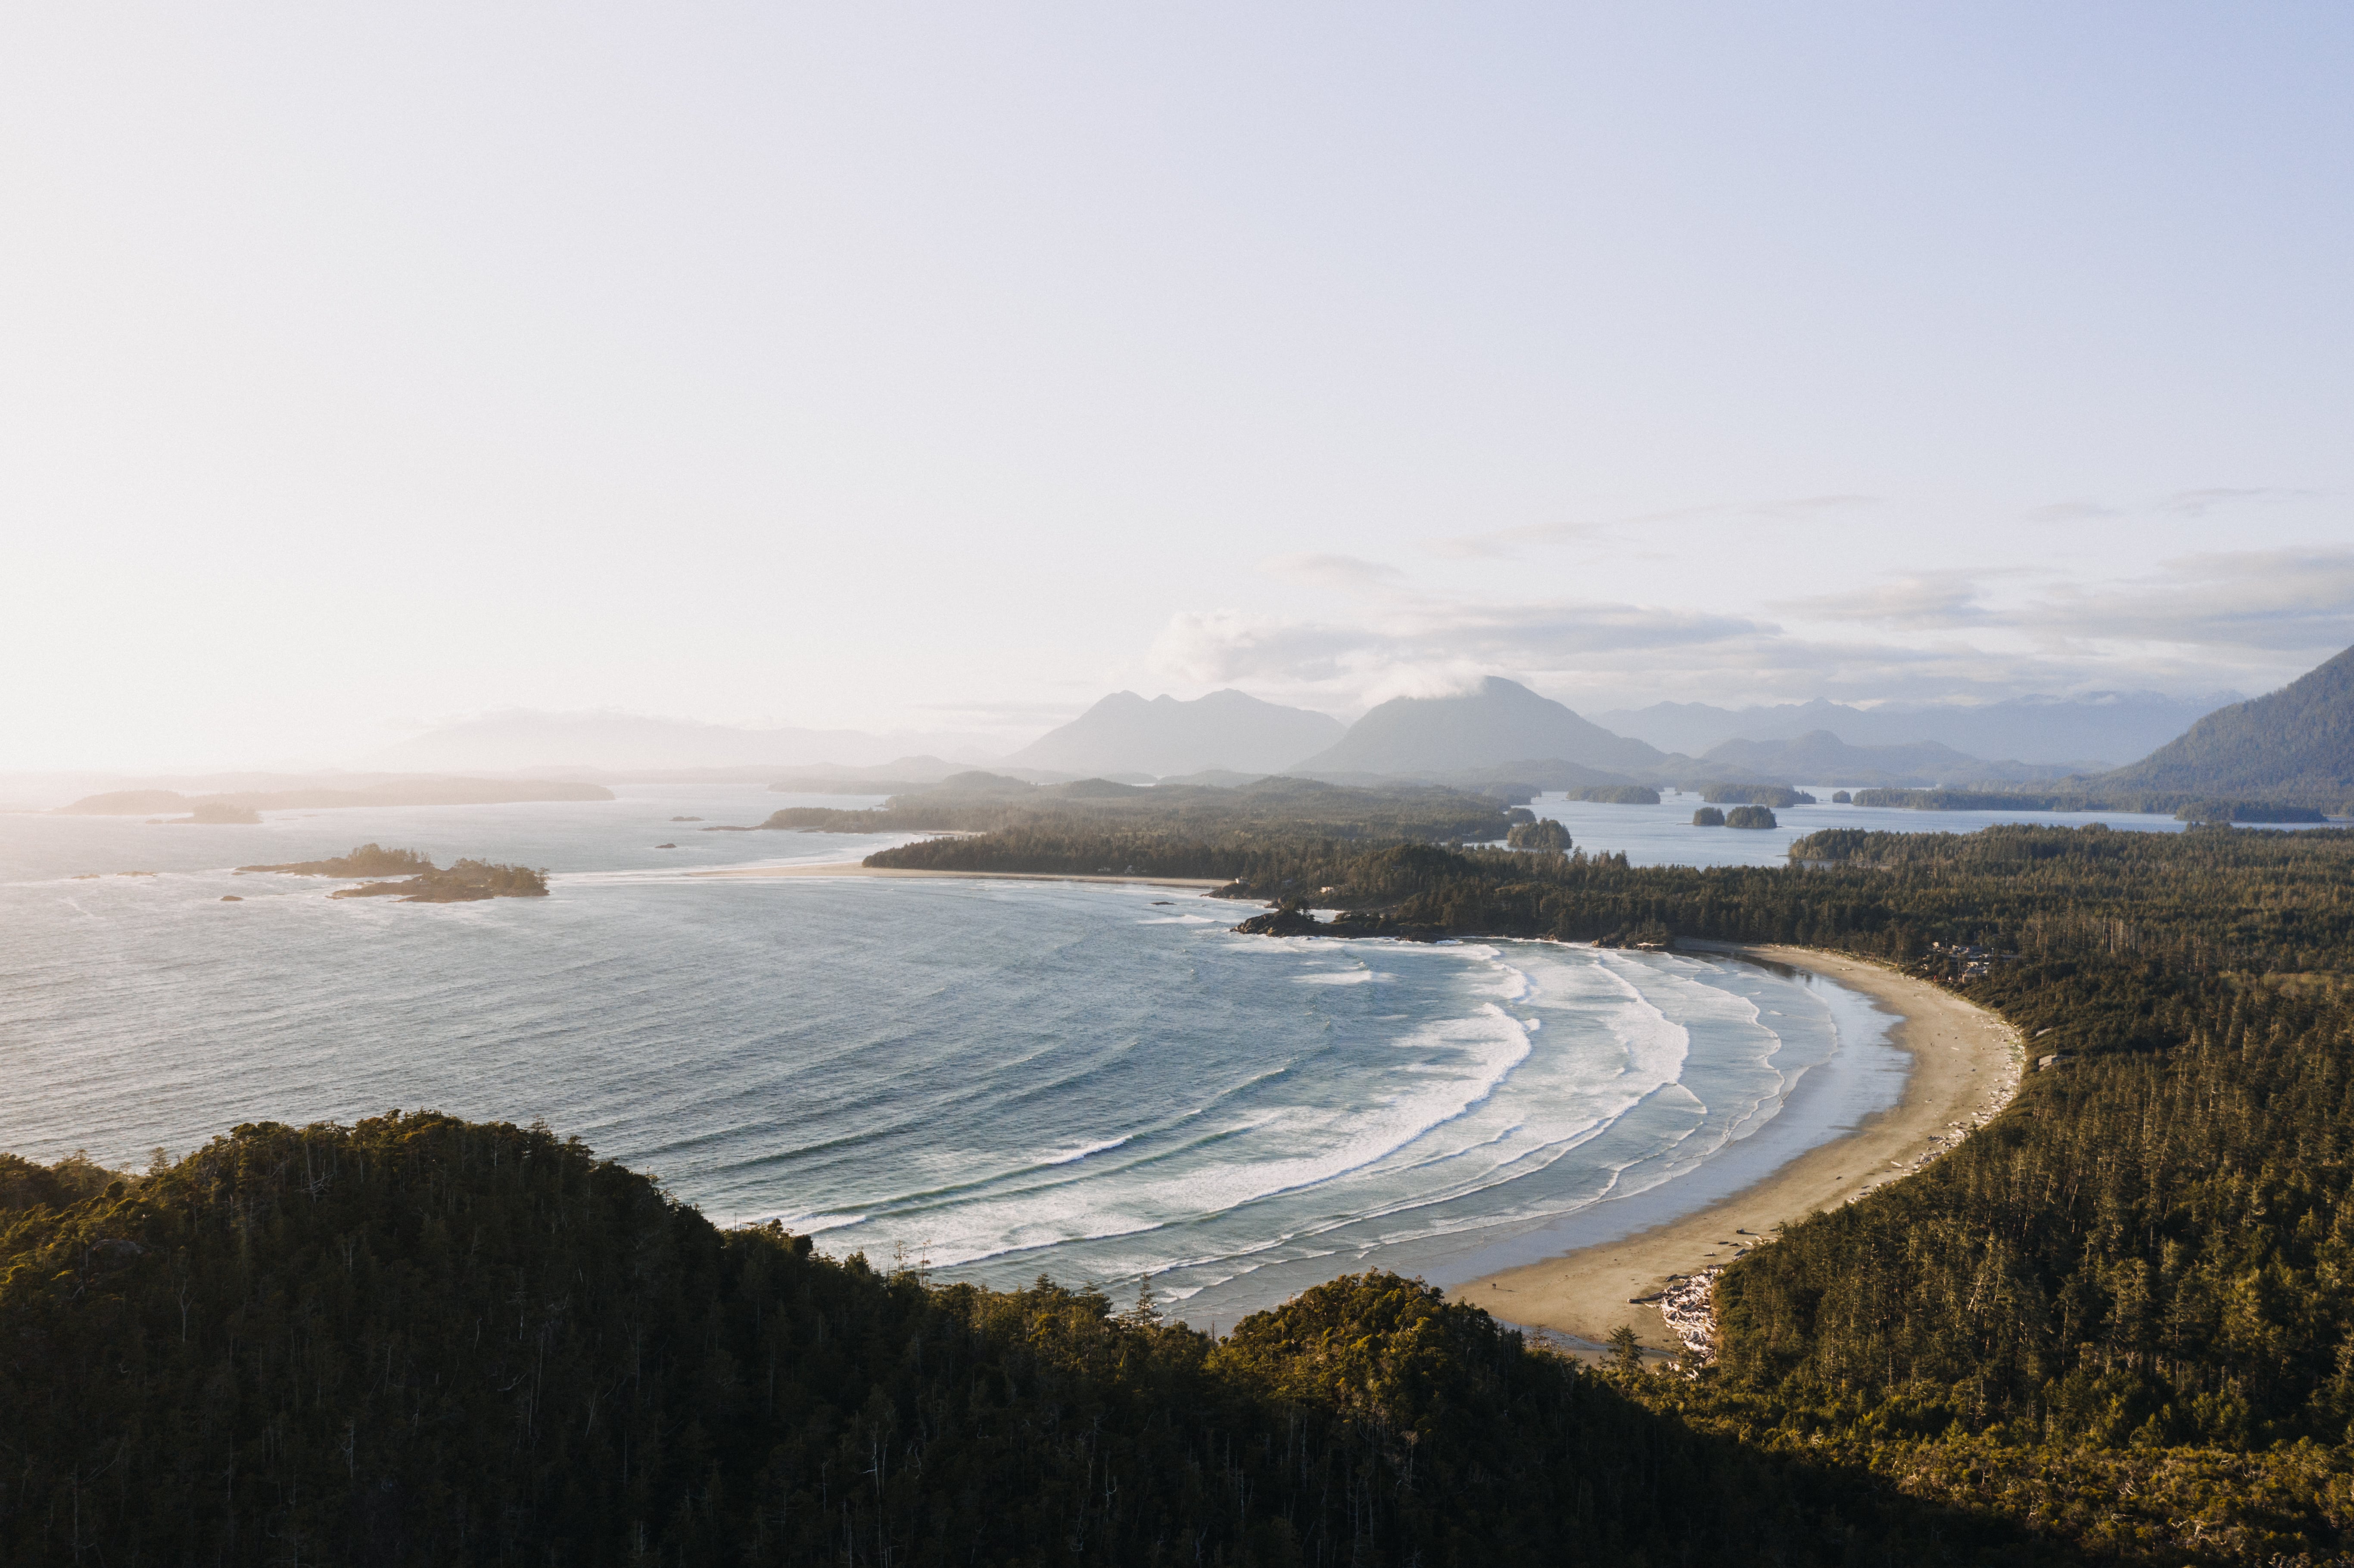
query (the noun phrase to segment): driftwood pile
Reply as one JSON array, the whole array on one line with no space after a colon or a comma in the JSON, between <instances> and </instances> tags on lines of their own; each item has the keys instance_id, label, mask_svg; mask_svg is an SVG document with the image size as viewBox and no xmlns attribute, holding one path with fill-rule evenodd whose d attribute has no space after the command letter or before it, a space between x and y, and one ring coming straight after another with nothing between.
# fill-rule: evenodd
<instances>
[{"instance_id":1,"label":"driftwood pile","mask_svg":"<svg viewBox=\"0 0 2354 1568\"><path fill-rule=\"evenodd\" d=\"M1683 1346L1686 1362L1700 1367L1715 1361L1715 1324L1712 1301L1713 1283L1722 1267L1712 1266L1693 1275L1671 1277L1665 1291L1657 1299L1667 1326Z\"/></svg>"}]
</instances>

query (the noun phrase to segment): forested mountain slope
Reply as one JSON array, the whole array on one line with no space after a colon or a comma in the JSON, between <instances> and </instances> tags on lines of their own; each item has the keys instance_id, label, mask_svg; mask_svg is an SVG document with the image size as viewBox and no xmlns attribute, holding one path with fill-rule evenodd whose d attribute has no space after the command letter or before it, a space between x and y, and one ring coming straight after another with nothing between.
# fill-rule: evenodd
<instances>
[{"instance_id":1,"label":"forested mountain slope","mask_svg":"<svg viewBox=\"0 0 2354 1568\"><path fill-rule=\"evenodd\" d=\"M1862 1469L1747 1447L1628 1397L1653 1379L1598 1375L1527 1348L1478 1310L1389 1275L1346 1278L1239 1324L1223 1343L1087 1290L984 1291L813 1256L808 1242L772 1228L722 1233L641 1178L540 1131L398 1113L346 1128L247 1126L175 1165L63 1210L38 1206L0 1218L0 1563L36 1563L1306 1564L1617 1564L1782 1561L2079 1562L2016 1524L1913 1499Z\"/></svg>"},{"instance_id":2,"label":"forested mountain slope","mask_svg":"<svg viewBox=\"0 0 2354 1568\"><path fill-rule=\"evenodd\" d=\"M2087 782L2091 789L2138 789L2194 793L2235 800L2278 800L2354 810L2354 648L2349 649L2275 693L2210 713L2176 739L2135 764Z\"/></svg>"}]
</instances>

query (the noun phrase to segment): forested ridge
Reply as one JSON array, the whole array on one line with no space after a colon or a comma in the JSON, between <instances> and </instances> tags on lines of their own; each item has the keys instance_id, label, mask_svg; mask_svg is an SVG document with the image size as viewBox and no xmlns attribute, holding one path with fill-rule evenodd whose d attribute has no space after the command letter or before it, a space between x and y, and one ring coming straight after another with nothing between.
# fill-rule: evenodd
<instances>
[{"instance_id":1,"label":"forested ridge","mask_svg":"<svg viewBox=\"0 0 2354 1568\"><path fill-rule=\"evenodd\" d=\"M346 1128L256 1125L63 1208L40 1203L5 1215L0 1250L0 1563L1437 1564L1726 1563L2077 1563L2081 1557L2001 1515L1912 1497L1859 1464L1743 1442L1645 1403L1655 1375L1582 1369L1420 1284L1381 1274L1346 1277L1240 1323L1223 1342L1084 1287L995 1292L823 1257L777 1227L719 1231L650 1181L543 1131L397 1113Z\"/></svg>"},{"instance_id":2,"label":"forested ridge","mask_svg":"<svg viewBox=\"0 0 2354 1568\"><path fill-rule=\"evenodd\" d=\"M1051 841L1077 844L1100 842L1107 834L1144 836L1237 851L1311 822L1323 835L1352 842L1502 840L1508 829L1506 800L1531 798L1526 788L1500 783L1490 792L1405 784L1371 789L1273 776L1235 789L1172 784L1147 789L1098 779L1034 788L1008 779L999 789L935 789L895 797L875 809L784 808L750 828L721 826L705 832L782 831L851 832L1029 832L1034 845Z\"/></svg>"},{"instance_id":3,"label":"forested ridge","mask_svg":"<svg viewBox=\"0 0 2354 1568\"><path fill-rule=\"evenodd\" d=\"M2209 713L2179 737L2137 762L2090 782L2092 789L2170 789L2245 800L2327 804L2342 812L2354 806L2354 649L2348 649L2279 691Z\"/></svg>"},{"instance_id":4,"label":"forested ridge","mask_svg":"<svg viewBox=\"0 0 2354 1568\"><path fill-rule=\"evenodd\" d=\"M1328 930L1395 936L1789 941L1856 952L1950 986L2016 1023L2040 1059L2012 1107L1928 1168L1753 1250L1719 1278L1720 1361L1704 1371L1579 1368L1418 1284L1376 1274L1339 1281L1211 1340L1072 1281L1002 1294L822 1256L779 1230L718 1231L650 1182L542 1131L393 1115L348 1128L256 1126L100 1192L87 1161L58 1171L1 1160L0 1563L560 1562L1440 1563L2354 1563L2354 833L2200 829L2175 835L2020 827L1962 836L1831 832L1799 841L1788 868L1630 868L1620 856L1355 841L1309 825L1244 845L1069 823L904 847L877 860L1013 869L1026 856L1235 878L1235 893L1342 911Z\"/></svg>"}]
</instances>

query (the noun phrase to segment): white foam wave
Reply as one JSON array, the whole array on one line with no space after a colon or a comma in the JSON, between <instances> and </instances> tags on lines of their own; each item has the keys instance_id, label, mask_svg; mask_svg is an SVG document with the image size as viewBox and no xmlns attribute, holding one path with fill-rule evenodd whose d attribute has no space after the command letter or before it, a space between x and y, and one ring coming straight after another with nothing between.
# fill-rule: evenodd
<instances>
[{"instance_id":1,"label":"white foam wave","mask_svg":"<svg viewBox=\"0 0 2354 1568\"><path fill-rule=\"evenodd\" d=\"M1092 1155L1121 1147L1131 1140L1127 1134L1085 1145L1076 1149L1044 1157L1038 1161L1040 1165L1047 1167L1068 1165L1086 1159Z\"/></svg>"},{"instance_id":2,"label":"white foam wave","mask_svg":"<svg viewBox=\"0 0 2354 1568\"><path fill-rule=\"evenodd\" d=\"M813 1235L864 1224L869 1217L866 1213L821 1213L795 1215L773 1215L787 1230L796 1234Z\"/></svg>"},{"instance_id":3,"label":"white foam wave","mask_svg":"<svg viewBox=\"0 0 2354 1568\"><path fill-rule=\"evenodd\" d=\"M1472 1016L1415 1032L1426 1059L1404 1063L1368 1103L1340 1108L1298 1100L1246 1115L1195 1153L1132 1161L1104 1179L958 1202L942 1211L905 1211L889 1215L894 1228L952 1219L960 1239L939 1249L944 1262L969 1263L1061 1243L1130 1234L1185 1216L1214 1215L1326 1185L1376 1163L1484 1101L1529 1052L1529 1036L1519 1022L1492 1003L1483 1003Z\"/></svg>"}]
</instances>

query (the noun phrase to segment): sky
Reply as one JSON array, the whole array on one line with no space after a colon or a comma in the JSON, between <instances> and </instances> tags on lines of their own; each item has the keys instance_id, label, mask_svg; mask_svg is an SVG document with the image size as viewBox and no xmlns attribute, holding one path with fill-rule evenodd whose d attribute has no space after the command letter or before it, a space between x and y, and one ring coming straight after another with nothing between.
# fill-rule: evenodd
<instances>
[{"instance_id":1,"label":"sky","mask_svg":"<svg viewBox=\"0 0 2354 1568\"><path fill-rule=\"evenodd\" d=\"M1189 696L1226 685L1349 717L1374 700L1504 673L1587 712L1658 701L1981 701L2033 692L2270 690L2354 641L2354 10L2333 5L1327 5L220 4L11 6L0 26L0 768L226 766L354 758L442 722L511 707L1024 739L1118 688Z\"/></svg>"}]
</instances>

